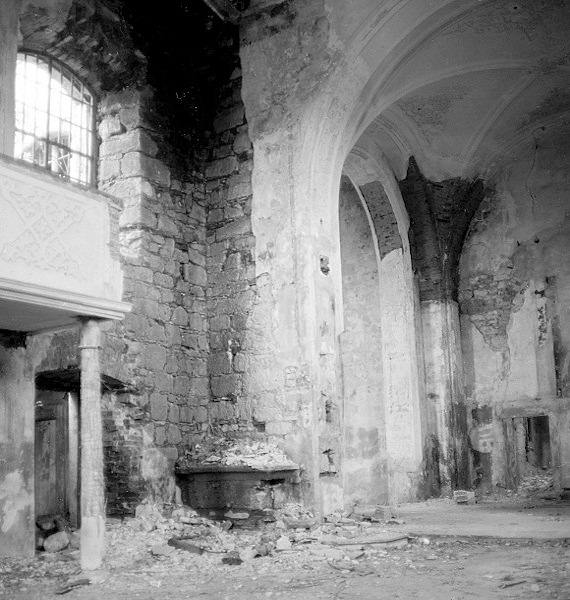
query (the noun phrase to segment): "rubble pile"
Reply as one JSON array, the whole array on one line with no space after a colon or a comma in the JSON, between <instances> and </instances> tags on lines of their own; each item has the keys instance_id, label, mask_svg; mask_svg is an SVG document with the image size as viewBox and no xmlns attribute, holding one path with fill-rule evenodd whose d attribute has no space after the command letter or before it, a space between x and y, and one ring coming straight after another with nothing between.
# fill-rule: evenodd
<instances>
[{"instance_id":1,"label":"rubble pile","mask_svg":"<svg viewBox=\"0 0 570 600\"><path fill-rule=\"evenodd\" d=\"M519 490L530 494L538 492L546 492L552 490L554 486L552 472L547 470L543 471L537 471L534 473L526 476L520 481Z\"/></svg>"},{"instance_id":2,"label":"rubble pile","mask_svg":"<svg viewBox=\"0 0 570 600\"><path fill-rule=\"evenodd\" d=\"M178 459L176 467L180 470L188 467L210 465L237 466L248 467L252 469L270 469L278 467L297 467L280 448L263 441L243 439L234 440L222 439L213 439L207 443L195 444L191 449L186 451L184 456Z\"/></svg>"},{"instance_id":3,"label":"rubble pile","mask_svg":"<svg viewBox=\"0 0 570 600\"><path fill-rule=\"evenodd\" d=\"M77 531L73 531L67 519L61 515L43 515L36 518L36 549L54 553L69 547L73 549L79 549L79 535Z\"/></svg>"},{"instance_id":4,"label":"rubble pile","mask_svg":"<svg viewBox=\"0 0 570 600\"><path fill-rule=\"evenodd\" d=\"M359 505L320 518L300 504L286 504L276 511L273 520L264 522L256 529L242 529L231 520L206 518L186 505L158 504L148 501L137 506L134 517L107 518L107 548L104 569L97 582L80 571L78 551L69 546L56 552L41 552L35 560L0 562L0 597L10 597L11 590L53 589L58 595L96 582L102 598L120 582L128 588L132 584L156 587L167 586L174 574L183 574L185 586L206 585L221 579L232 581L238 587L265 576L273 583L280 577L284 581L297 582L300 573L309 572L321 582L329 581L332 571L339 576L394 572L402 574L429 572L433 565L466 564L479 541L468 542L464 539L446 542L405 533L406 524L393 506ZM517 585L539 585L526 571L509 575L512 579L497 579L495 585L501 588Z\"/></svg>"},{"instance_id":5,"label":"rubble pile","mask_svg":"<svg viewBox=\"0 0 570 600\"><path fill-rule=\"evenodd\" d=\"M164 507L146 503L137 507L135 517L108 522L107 545L107 560L115 568L129 568L130 563L159 569L162 562L199 566L199 572L215 572L221 565L234 566L243 564L252 566L256 559L267 557L277 558L282 562L301 562L310 557L320 560L352 560L357 556L384 553L391 547L401 547L408 544L408 535L394 533L388 524L395 521L390 510L386 513L385 507L377 507L372 516L346 511L342 514L329 516L321 521L309 510L298 504L287 504L274 513L274 519L254 530L235 527L231 520L215 521L201 516L188 506ZM377 516L390 513L389 521L383 522Z\"/></svg>"}]
</instances>

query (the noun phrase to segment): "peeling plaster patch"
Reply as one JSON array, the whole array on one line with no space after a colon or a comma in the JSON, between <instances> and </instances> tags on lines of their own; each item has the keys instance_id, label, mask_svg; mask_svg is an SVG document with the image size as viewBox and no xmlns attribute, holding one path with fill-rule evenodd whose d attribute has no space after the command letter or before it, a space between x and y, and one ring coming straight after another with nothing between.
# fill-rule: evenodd
<instances>
[{"instance_id":1,"label":"peeling plaster patch","mask_svg":"<svg viewBox=\"0 0 570 600\"><path fill-rule=\"evenodd\" d=\"M315 97L329 74L338 64L338 57L329 49L330 27L326 14L324 0L309 2L302 0L290 0L244 17L241 24L241 51L244 65L250 65L244 69L244 91L246 98L246 106L250 107L248 121L250 128L249 132L252 139L258 139L263 131L280 127L295 110ZM258 77L258 72L264 72L264 77Z\"/></svg>"},{"instance_id":2,"label":"peeling plaster patch","mask_svg":"<svg viewBox=\"0 0 570 600\"><path fill-rule=\"evenodd\" d=\"M456 87L450 89L440 93L430 95L426 94L420 94L402 99L399 103L399 108L426 133L435 133L443 129L446 123L445 118L449 110L456 102L461 100L466 96L467 92L464 88Z\"/></svg>"},{"instance_id":3,"label":"peeling plaster patch","mask_svg":"<svg viewBox=\"0 0 570 600\"><path fill-rule=\"evenodd\" d=\"M549 46L561 41L566 43L566 38L562 39L561 34L563 27L557 30L548 24L553 22L552 14L555 9L566 10L566 0L550 0L542 2L535 0L514 0L494 4L490 6L486 3L482 4L482 10L475 10L470 12L456 25L449 28L448 33L469 34L480 34L491 33L502 34L513 31L519 31L529 40L534 40L541 36L549 42Z\"/></svg>"},{"instance_id":4,"label":"peeling plaster patch","mask_svg":"<svg viewBox=\"0 0 570 600\"><path fill-rule=\"evenodd\" d=\"M4 480L0 484L0 499L1 529L2 533L6 533L17 523L22 512L29 511L33 503L32 493L27 488L23 477L21 471L13 471L5 476Z\"/></svg>"},{"instance_id":5,"label":"peeling plaster patch","mask_svg":"<svg viewBox=\"0 0 570 600\"><path fill-rule=\"evenodd\" d=\"M329 275L330 271L329 257L325 256L321 256L320 259L320 270L325 276Z\"/></svg>"},{"instance_id":6,"label":"peeling plaster patch","mask_svg":"<svg viewBox=\"0 0 570 600\"><path fill-rule=\"evenodd\" d=\"M152 436L145 430L143 430L143 437L144 443L141 460L141 474L143 479L147 481L147 496L151 498L161 498L163 499L174 498L175 490L175 483L172 477L174 462L178 456L175 447L173 452L177 455L168 456L164 453L169 449L158 450L154 445Z\"/></svg>"},{"instance_id":7,"label":"peeling plaster patch","mask_svg":"<svg viewBox=\"0 0 570 600\"><path fill-rule=\"evenodd\" d=\"M310 384L310 380L306 373L302 370L295 366L290 366L285 368L285 387L289 389L297 389L308 388Z\"/></svg>"},{"instance_id":8,"label":"peeling plaster patch","mask_svg":"<svg viewBox=\"0 0 570 600\"><path fill-rule=\"evenodd\" d=\"M569 111L570 111L570 92L564 88L554 88L548 95L539 105L536 109L531 112L526 120L520 126L524 127L536 121L546 120L554 116L563 115Z\"/></svg>"}]
</instances>

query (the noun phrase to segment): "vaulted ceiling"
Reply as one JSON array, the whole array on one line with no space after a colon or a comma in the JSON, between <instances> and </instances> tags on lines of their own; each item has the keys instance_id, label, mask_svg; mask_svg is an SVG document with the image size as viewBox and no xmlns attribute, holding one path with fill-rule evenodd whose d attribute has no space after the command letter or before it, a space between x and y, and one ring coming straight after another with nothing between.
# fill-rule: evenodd
<instances>
[{"instance_id":1,"label":"vaulted ceiling","mask_svg":"<svg viewBox=\"0 0 570 600\"><path fill-rule=\"evenodd\" d=\"M507 163L529 153L544 140L570 155L570 0L468 0L421 2L406 0L357 0L344 6L335 1L334 26L373 73L362 97L361 135L375 140L398 178L403 178L410 155L415 156L423 173L435 180L458 176L494 178Z\"/></svg>"}]
</instances>

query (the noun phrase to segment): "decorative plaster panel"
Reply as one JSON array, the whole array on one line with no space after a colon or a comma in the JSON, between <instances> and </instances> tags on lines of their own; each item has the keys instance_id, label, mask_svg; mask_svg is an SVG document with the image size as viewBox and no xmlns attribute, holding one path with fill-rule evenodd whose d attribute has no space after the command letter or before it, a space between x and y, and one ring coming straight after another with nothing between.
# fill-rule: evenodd
<instances>
[{"instance_id":1,"label":"decorative plaster panel","mask_svg":"<svg viewBox=\"0 0 570 600\"><path fill-rule=\"evenodd\" d=\"M0 230L0 280L9 282L11 290L15 287L42 289L42 298L52 297L61 300L62 294L79 295L85 299L84 304L98 305L102 302L120 302L122 294L122 275L118 259L110 254L111 212L116 219L115 200L68 183L48 174L38 173L36 169L8 160L0 160L0 212L3 221ZM84 314L90 314L87 308Z\"/></svg>"}]
</instances>

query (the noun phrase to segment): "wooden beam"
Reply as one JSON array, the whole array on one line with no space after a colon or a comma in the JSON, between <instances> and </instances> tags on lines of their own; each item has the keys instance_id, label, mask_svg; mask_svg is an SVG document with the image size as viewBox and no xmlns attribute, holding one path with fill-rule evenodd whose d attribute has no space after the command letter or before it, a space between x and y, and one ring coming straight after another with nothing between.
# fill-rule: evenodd
<instances>
[{"instance_id":1,"label":"wooden beam","mask_svg":"<svg viewBox=\"0 0 570 600\"><path fill-rule=\"evenodd\" d=\"M208 7L220 18L225 21L235 24L239 22L241 15L240 11L228 0L203 0Z\"/></svg>"}]
</instances>

